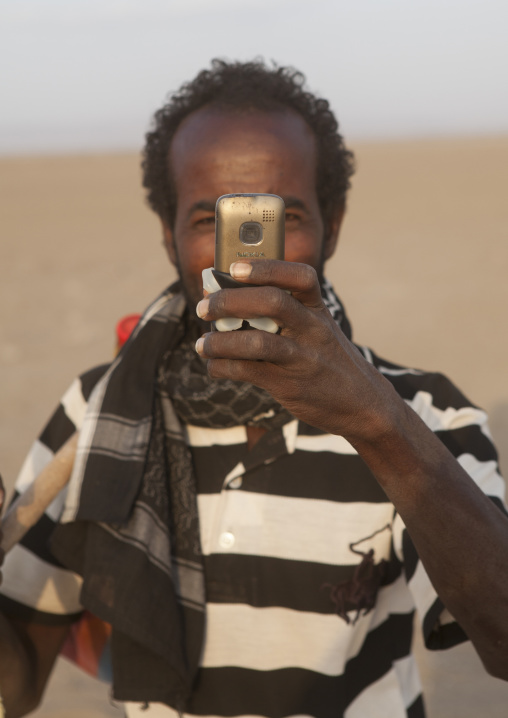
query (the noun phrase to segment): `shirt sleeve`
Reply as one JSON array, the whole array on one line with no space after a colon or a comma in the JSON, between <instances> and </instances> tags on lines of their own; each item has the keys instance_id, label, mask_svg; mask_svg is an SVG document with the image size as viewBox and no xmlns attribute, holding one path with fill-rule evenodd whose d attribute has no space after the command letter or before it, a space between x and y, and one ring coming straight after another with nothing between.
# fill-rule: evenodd
<instances>
[{"instance_id":1,"label":"shirt sleeve","mask_svg":"<svg viewBox=\"0 0 508 718\"><path fill-rule=\"evenodd\" d=\"M492 441L485 412L471 405L457 389L442 375L435 375L439 385L432 390L417 391L407 402L448 448L463 468L488 497L505 513L505 485L499 470L497 453ZM401 518L397 515L393 526L394 546L396 554L403 563L408 586L413 596L422 627L425 644L429 649L444 649L469 639L453 617L445 608L432 585Z\"/></svg>"},{"instance_id":2,"label":"shirt sleeve","mask_svg":"<svg viewBox=\"0 0 508 718\"><path fill-rule=\"evenodd\" d=\"M3 579L0 589L0 608L5 614L46 624L66 623L75 620L82 610L80 600L81 578L61 565L52 555L48 547L48 541L63 509L66 493L64 488L49 506L37 524L28 531L19 544L15 545L7 555L2 568ZM26 458L16 483L12 500L24 492L72 434L81 427L90 392L107 367L97 367L75 380L65 394Z\"/></svg>"}]
</instances>

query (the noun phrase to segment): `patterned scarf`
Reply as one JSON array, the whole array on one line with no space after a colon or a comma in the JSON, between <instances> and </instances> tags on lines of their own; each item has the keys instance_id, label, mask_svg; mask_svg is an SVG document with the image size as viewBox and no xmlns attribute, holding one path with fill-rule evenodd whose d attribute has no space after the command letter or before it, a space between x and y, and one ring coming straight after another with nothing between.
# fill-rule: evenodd
<instances>
[{"instance_id":1,"label":"patterned scarf","mask_svg":"<svg viewBox=\"0 0 508 718\"><path fill-rule=\"evenodd\" d=\"M117 700L162 702L184 712L198 667L204 635L205 601L203 566L199 536L196 484L191 453L186 443L184 427L187 423L216 428L249 424L275 430L294 418L263 390L248 384L208 378L205 362L195 353L194 346L199 330L197 322L190 316L178 285L171 286L147 309L127 343L95 388L89 400L63 516L52 537L52 550L57 559L83 577L82 606L112 625L113 694ZM331 285L325 280L322 285L323 300L349 339L351 335L349 323Z\"/></svg>"}]
</instances>

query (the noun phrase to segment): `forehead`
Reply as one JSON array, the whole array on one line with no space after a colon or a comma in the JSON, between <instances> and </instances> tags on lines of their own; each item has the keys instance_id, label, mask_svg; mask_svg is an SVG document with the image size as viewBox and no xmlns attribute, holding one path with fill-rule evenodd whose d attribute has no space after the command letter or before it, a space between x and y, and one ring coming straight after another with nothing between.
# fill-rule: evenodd
<instances>
[{"instance_id":1,"label":"forehead","mask_svg":"<svg viewBox=\"0 0 508 718\"><path fill-rule=\"evenodd\" d=\"M196 182L213 184L219 194L240 191L269 191L267 184L273 184L272 191L297 175L303 181L315 186L316 151L314 134L300 115L290 110L267 112L255 110L238 112L206 107L191 114L182 122L173 139L168 160L178 196L185 185ZM263 183L263 187L249 189L248 184Z\"/></svg>"}]
</instances>

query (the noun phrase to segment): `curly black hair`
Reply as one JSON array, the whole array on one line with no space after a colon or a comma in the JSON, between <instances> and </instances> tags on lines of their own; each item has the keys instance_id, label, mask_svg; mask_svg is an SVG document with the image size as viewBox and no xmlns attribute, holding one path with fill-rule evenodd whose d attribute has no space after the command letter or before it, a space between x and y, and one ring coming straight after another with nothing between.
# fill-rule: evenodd
<instances>
[{"instance_id":1,"label":"curly black hair","mask_svg":"<svg viewBox=\"0 0 508 718\"><path fill-rule=\"evenodd\" d=\"M316 97L305 89L305 78L302 73L290 67L267 66L261 59L248 62L229 62L214 58L210 70L202 70L191 82L185 83L153 117L153 129L147 133L142 163L143 185L147 191L147 201L151 208L171 227L173 223L176 209L176 194L171 175L168 158L171 142L181 122L193 112L207 105L211 105L233 111L256 109L267 111L290 109L298 113L312 130L316 138L317 156L317 194L323 219L326 225L344 205L354 167L353 153L346 149L342 136L338 133L338 123L326 100Z\"/></svg>"}]
</instances>

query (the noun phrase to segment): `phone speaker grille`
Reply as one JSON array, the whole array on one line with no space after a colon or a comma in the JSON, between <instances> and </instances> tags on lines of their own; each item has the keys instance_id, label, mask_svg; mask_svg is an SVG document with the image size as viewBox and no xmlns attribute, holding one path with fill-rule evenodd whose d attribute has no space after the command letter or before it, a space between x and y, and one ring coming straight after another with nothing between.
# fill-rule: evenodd
<instances>
[{"instance_id":1,"label":"phone speaker grille","mask_svg":"<svg viewBox=\"0 0 508 718\"><path fill-rule=\"evenodd\" d=\"M271 222L275 220L275 211L273 210L263 210L263 222Z\"/></svg>"}]
</instances>

